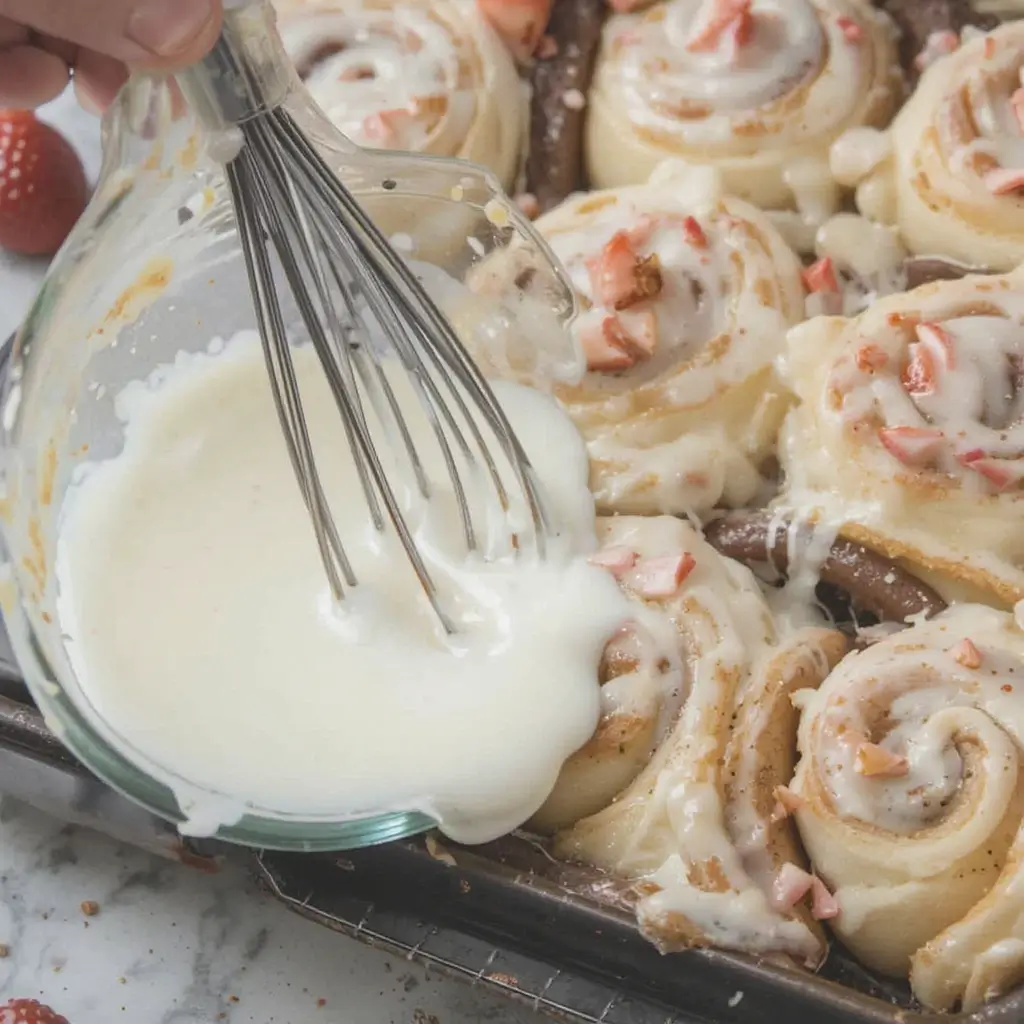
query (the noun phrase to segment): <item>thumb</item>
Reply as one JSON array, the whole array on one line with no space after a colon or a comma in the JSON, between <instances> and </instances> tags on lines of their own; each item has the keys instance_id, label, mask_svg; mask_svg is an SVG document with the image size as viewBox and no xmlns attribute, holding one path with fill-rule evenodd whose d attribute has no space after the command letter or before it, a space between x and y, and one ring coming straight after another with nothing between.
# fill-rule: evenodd
<instances>
[{"instance_id":1,"label":"thumb","mask_svg":"<svg viewBox=\"0 0 1024 1024\"><path fill-rule=\"evenodd\" d=\"M222 11L221 0L0 0L0 16L44 34L68 41L125 62L160 67L190 63L203 57L213 44L219 31Z\"/></svg>"}]
</instances>

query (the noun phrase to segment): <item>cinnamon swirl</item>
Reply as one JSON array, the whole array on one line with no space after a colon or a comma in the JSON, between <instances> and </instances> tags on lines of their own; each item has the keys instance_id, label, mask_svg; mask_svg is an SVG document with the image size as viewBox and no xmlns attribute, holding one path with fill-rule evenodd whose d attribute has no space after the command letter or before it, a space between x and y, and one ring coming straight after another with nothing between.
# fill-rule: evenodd
<instances>
[{"instance_id":1,"label":"cinnamon swirl","mask_svg":"<svg viewBox=\"0 0 1024 1024\"><path fill-rule=\"evenodd\" d=\"M489 166L507 186L511 186L518 172L526 131L527 101L512 55L474 4L456 0L355 0L274 0L285 45L314 99L343 133L360 145L460 157Z\"/></svg>"},{"instance_id":2,"label":"cinnamon swirl","mask_svg":"<svg viewBox=\"0 0 1024 1024\"><path fill-rule=\"evenodd\" d=\"M585 153L592 183L603 188L637 184L646 180L655 166L667 157L719 168L727 191L766 209L798 207L819 222L837 208L838 194L827 170L828 145L843 131L855 125L884 125L894 111L903 90L892 24L884 14L861 0L667 0L641 12L613 16L607 23L590 98Z\"/></svg>"},{"instance_id":3,"label":"cinnamon swirl","mask_svg":"<svg viewBox=\"0 0 1024 1024\"><path fill-rule=\"evenodd\" d=\"M975 605L963 605L883 640L862 652L848 655L817 690L795 695L802 710L799 766L792 787L800 833L817 871L834 891L839 913L828 924L868 967L896 977L909 977L915 996L930 1009L972 1011L1024 979L1024 937L1021 933L1024 796L1024 635L1010 614Z\"/></svg>"}]
</instances>

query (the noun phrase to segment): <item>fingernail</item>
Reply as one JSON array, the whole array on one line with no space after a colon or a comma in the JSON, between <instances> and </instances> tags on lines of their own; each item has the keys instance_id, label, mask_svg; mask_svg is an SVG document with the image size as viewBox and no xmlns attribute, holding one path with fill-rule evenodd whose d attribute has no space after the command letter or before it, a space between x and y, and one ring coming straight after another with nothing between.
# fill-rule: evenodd
<instances>
[{"instance_id":1,"label":"fingernail","mask_svg":"<svg viewBox=\"0 0 1024 1024\"><path fill-rule=\"evenodd\" d=\"M128 25L128 35L138 44L156 56L173 57L185 50L191 41L196 38L213 17L212 0L144 0L136 8L130 17Z\"/></svg>"},{"instance_id":2,"label":"fingernail","mask_svg":"<svg viewBox=\"0 0 1024 1024\"><path fill-rule=\"evenodd\" d=\"M98 99L89 85L83 80L77 77L74 80L74 92L79 105L88 113L97 116L101 116L104 111L104 106Z\"/></svg>"}]
</instances>

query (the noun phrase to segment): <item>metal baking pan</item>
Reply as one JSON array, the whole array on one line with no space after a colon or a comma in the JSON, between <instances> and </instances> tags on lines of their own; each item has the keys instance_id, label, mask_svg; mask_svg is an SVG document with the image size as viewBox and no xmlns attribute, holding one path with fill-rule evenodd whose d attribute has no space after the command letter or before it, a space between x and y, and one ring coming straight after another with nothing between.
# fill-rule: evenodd
<instances>
[{"instance_id":1,"label":"metal baking pan","mask_svg":"<svg viewBox=\"0 0 1024 1024\"><path fill-rule=\"evenodd\" d=\"M182 841L172 827L125 800L96 779L60 746L26 696L0 696L0 789L53 814L205 870L215 870L221 857L247 861L263 886L294 911L321 924L496 991L568 1021L607 1024L759 1024L774 1017L826 1024L1014 1024L1024 1020L1024 991L1018 991L971 1015L936 1015L916 1009L905 985L874 978L834 944L824 969L816 975L710 949L662 956L637 930L624 887L590 869L554 861L537 839L517 834L483 847L465 848L421 838L343 854L299 854L248 851L219 844Z\"/></svg>"}]
</instances>

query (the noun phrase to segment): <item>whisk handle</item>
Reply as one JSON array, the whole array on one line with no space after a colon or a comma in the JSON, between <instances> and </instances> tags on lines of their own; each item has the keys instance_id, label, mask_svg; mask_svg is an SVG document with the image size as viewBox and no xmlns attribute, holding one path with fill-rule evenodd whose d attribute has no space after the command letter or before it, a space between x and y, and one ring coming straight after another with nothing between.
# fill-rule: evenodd
<instances>
[{"instance_id":1,"label":"whisk handle","mask_svg":"<svg viewBox=\"0 0 1024 1024\"><path fill-rule=\"evenodd\" d=\"M294 73L276 29L274 11L268 0L227 0L221 34L207 58L178 74L182 90L205 126L211 129L222 129L241 124L279 106L292 88Z\"/></svg>"}]
</instances>

